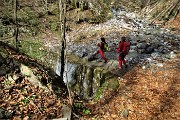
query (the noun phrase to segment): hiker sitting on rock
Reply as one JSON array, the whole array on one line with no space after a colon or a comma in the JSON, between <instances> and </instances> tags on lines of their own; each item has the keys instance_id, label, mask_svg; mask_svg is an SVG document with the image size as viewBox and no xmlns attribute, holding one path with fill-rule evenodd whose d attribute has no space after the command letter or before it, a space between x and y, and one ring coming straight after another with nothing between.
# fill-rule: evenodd
<instances>
[{"instance_id":1,"label":"hiker sitting on rock","mask_svg":"<svg viewBox=\"0 0 180 120\"><path fill-rule=\"evenodd\" d=\"M97 44L100 49L95 53L96 56L99 52L101 56L104 61L105 64L107 62L107 58L106 60L104 53L106 50L106 46L107 44L104 37L101 37L101 43L99 43Z\"/></svg>"},{"instance_id":2,"label":"hiker sitting on rock","mask_svg":"<svg viewBox=\"0 0 180 120\"><path fill-rule=\"evenodd\" d=\"M130 48L130 42L128 42L126 41L126 37L122 37L120 43L119 41L119 46L116 50L116 52L120 53L119 54L118 59L119 64L119 68L122 69L122 61L123 63L127 69L127 65L125 59L124 59L128 53Z\"/></svg>"}]
</instances>

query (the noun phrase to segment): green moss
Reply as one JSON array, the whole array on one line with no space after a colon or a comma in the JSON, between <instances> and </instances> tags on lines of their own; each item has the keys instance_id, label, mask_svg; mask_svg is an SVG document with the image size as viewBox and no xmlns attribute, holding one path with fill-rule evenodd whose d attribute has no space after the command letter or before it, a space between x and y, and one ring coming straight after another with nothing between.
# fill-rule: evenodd
<instances>
[{"instance_id":1,"label":"green moss","mask_svg":"<svg viewBox=\"0 0 180 120\"><path fill-rule=\"evenodd\" d=\"M94 96L94 100L96 101L100 99L102 95L103 91L104 88L102 87L100 87L97 91Z\"/></svg>"},{"instance_id":2,"label":"green moss","mask_svg":"<svg viewBox=\"0 0 180 120\"><path fill-rule=\"evenodd\" d=\"M21 52L24 53L33 58L43 61L45 57L48 53L42 46L43 46L43 45L42 41L38 40L23 40L21 41L21 45L22 47L20 49Z\"/></svg>"},{"instance_id":3,"label":"green moss","mask_svg":"<svg viewBox=\"0 0 180 120\"><path fill-rule=\"evenodd\" d=\"M58 25L56 21L54 23L53 20L50 24L52 32L53 31L57 31L58 29Z\"/></svg>"},{"instance_id":4,"label":"green moss","mask_svg":"<svg viewBox=\"0 0 180 120\"><path fill-rule=\"evenodd\" d=\"M96 75L97 73L100 78L100 86L97 87L97 91L94 96L95 96L94 99L94 100L98 100L100 99L102 94L103 94L104 90L117 90L118 86L119 88L119 83L117 77L112 75L113 74L111 74L106 70L105 70L102 71L102 68L101 69L102 72L100 74L99 72L101 72L99 71L100 69L96 71Z\"/></svg>"},{"instance_id":5,"label":"green moss","mask_svg":"<svg viewBox=\"0 0 180 120\"><path fill-rule=\"evenodd\" d=\"M119 83L117 79L118 78L111 78L110 80L109 78L107 85L108 83L108 88L111 89L115 90L119 87Z\"/></svg>"}]
</instances>

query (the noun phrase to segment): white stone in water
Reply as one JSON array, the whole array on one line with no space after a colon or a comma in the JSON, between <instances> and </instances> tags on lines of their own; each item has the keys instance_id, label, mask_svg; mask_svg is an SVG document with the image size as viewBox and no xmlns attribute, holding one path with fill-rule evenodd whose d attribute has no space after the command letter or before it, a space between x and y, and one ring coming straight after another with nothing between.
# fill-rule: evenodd
<instances>
[{"instance_id":1,"label":"white stone in water","mask_svg":"<svg viewBox=\"0 0 180 120\"><path fill-rule=\"evenodd\" d=\"M161 63L157 63L156 66L161 67L163 67L163 64Z\"/></svg>"},{"instance_id":2,"label":"white stone in water","mask_svg":"<svg viewBox=\"0 0 180 120\"><path fill-rule=\"evenodd\" d=\"M151 58L147 58L147 59L150 63L152 60Z\"/></svg>"},{"instance_id":3,"label":"white stone in water","mask_svg":"<svg viewBox=\"0 0 180 120\"><path fill-rule=\"evenodd\" d=\"M170 53L170 58L175 58L176 56L176 55L172 50Z\"/></svg>"},{"instance_id":4,"label":"white stone in water","mask_svg":"<svg viewBox=\"0 0 180 120\"><path fill-rule=\"evenodd\" d=\"M146 69L146 66L142 66L142 69Z\"/></svg>"}]
</instances>

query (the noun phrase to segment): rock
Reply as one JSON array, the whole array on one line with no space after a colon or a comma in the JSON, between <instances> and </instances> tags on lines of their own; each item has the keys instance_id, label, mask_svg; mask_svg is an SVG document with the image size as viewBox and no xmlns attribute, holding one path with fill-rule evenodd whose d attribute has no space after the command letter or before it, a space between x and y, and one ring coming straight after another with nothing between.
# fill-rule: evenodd
<instances>
[{"instance_id":1,"label":"rock","mask_svg":"<svg viewBox=\"0 0 180 120\"><path fill-rule=\"evenodd\" d=\"M148 46L148 44L146 43L139 43L138 46L139 49L146 49Z\"/></svg>"},{"instance_id":2,"label":"rock","mask_svg":"<svg viewBox=\"0 0 180 120\"><path fill-rule=\"evenodd\" d=\"M142 66L142 69L146 69L146 66Z\"/></svg>"},{"instance_id":3,"label":"rock","mask_svg":"<svg viewBox=\"0 0 180 120\"><path fill-rule=\"evenodd\" d=\"M54 120L68 120L68 118L58 118L56 119L51 119Z\"/></svg>"},{"instance_id":4,"label":"rock","mask_svg":"<svg viewBox=\"0 0 180 120\"><path fill-rule=\"evenodd\" d=\"M155 59L161 56L159 52L155 52L151 53L152 58Z\"/></svg>"},{"instance_id":5,"label":"rock","mask_svg":"<svg viewBox=\"0 0 180 120\"><path fill-rule=\"evenodd\" d=\"M12 113L7 111L8 110L6 110L2 108L0 108L0 119L8 119L12 118L13 112Z\"/></svg>"},{"instance_id":6,"label":"rock","mask_svg":"<svg viewBox=\"0 0 180 120\"><path fill-rule=\"evenodd\" d=\"M95 54L91 55L89 55L87 59L89 60L87 61L92 61L97 59Z\"/></svg>"},{"instance_id":7,"label":"rock","mask_svg":"<svg viewBox=\"0 0 180 120\"><path fill-rule=\"evenodd\" d=\"M4 57L0 54L0 66L4 63L5 59L6 58L2 58Z\"/></svg>"},{"instance_id":8,"label":"rock","mask_svg":"<svg viewBox=\"0 0 180 120\"><path fill-rule=\"evenodd\" d=\"M145 53L145 49L138 49L138 53L143 54L141 53Z\"/></svg>"},{"instance_id":9,"label":"rock","mask_svg":"<svg viewBox=\"0 0 180 120\"><path fill-rule=\"evenodd\" d=\"M88 55L88 53L86 52L80 51L76 51L76 55L80 57L84 57Z\"/></svg>"},{"instance_id":10,"label":"rock","mask_svg":"<svg viewBox=\"0 0 180 120\"><path fill-rule=\"evenodd\" d=\"M150 54L150 53L154 52L154 48L151 46L149 47L147 47L145 51L146 54Z\"/></svg>"},{"instance_id":11,"label":"rock","mask_svg":"<svg viewBox=\"0 0 180 120\"><path fill-rule=\"evenodd\" d=\"M160 47L159 42L155 42L151 44L151 48L152 46L154 49L158 49L159 45Z\"/></svg>"},{"instance_id":12,"label":"rock","mask_svg":"<svg viewBox=\"0 0 180 120\"><path fill-rule=\"evenodd\" d=\"M176 57L176 54L172 51L171 50L170 54L169 54L171 59Z\"/></svg>"},{"instance_id":13,"label":"rock","mask_svg":"<svg viewBox=\"0 0 180 120\"><path fill-rule=\"evenodd\" d=\"M63 79L64 83L67 83L67 81L72 85L76 82L75 77L75 73L77 65L69 63L67 63L67 66L65 63L65 71L63 77L64 75L64 81ZM56 74L60 76L61 68L61 62L57 61L55 70Z\"/></svg>"},{"instance_id":14,"label":"rock","mask_svg":"<svg viewBox=\"0 0 180 120\"><path fill-rule=\"evenodd\" d=\"M120 114L121 118L123 118L121 117L127 118L129 114L129 110L127 109L123 109Z\"/></svg>"},{"instance_id":15,"label":"rock","mask_svg":"<svg viewBox=\"0 0 180 120\"><path fill-rule=\"evenodd\" d=\"M21 64L20 68L21 72L21 74L28 78L29 82L33 85L37 87L39 87L43 89L47 92L49 91L47 87L43 86L42 84L34 74L30 68L29 67L22 64Z\"/></svg>"},{"instance_id":16,"label":"rock","mask_svg":"<svg viewBox=\"0 0 180 120\"><path fill-rule=\"evenodd\" d=\"M163 67L163 64L161 63L157 63L156 66L161 67Z\"/></svg>"},{"instance_id":17,"label":"rock","mask_svg":"<svg viewBox=\"0 0 180 120\"><path fill-rule=\"evenodd\" d=\"M70 108L67 106L63 106L62 111L63 119L70 120L71 120L71 112L72 112L71 108Z\"/></svg>"}]
</instances>

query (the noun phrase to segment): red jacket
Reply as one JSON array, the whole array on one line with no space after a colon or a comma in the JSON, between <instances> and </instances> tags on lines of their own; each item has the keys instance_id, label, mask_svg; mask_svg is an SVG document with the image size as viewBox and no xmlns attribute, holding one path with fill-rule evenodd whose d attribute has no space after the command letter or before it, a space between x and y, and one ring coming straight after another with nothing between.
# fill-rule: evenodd
<instances>
[{"instance_id":1,"label":"red jacket","mask_svg":"<svg viewBox=\"0 0 180 120\"><path fill-rule=\"evenodd\" d=\"M125 42L127 41L123 42L120 42L119 46L116 50L116 52L120 52L123 51L125 55L126 54L127 55L129 51L130 47L130 42Z\"/></svg>"},{"instance_id":2,"label":"red jacket","mask_svg":"<svg viewBox=\"0 0 180 120\"><path fill-rule=\"evenodd\" d=\"M106 43L100 42L102 43L98 43L98 45L103 52L104 50L104 44Z\"/></svg>"}]
</instances>

